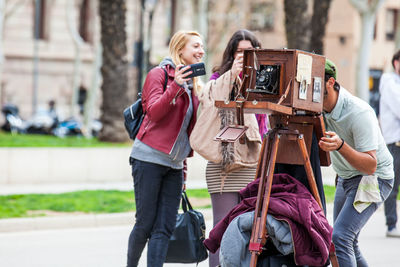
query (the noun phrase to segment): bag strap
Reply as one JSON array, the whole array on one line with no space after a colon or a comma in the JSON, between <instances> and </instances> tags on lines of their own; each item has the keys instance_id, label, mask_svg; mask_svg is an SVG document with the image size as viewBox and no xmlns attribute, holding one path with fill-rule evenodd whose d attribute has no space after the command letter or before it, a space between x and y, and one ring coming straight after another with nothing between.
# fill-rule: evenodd
<instances>
[{"instance_id":1,"label":"bag strap","mask_svg":"<svg viewBox=\"0 0 400 267\"><path fill-rule=\"evenodd\" d=\"M168 74L166 69L165 66L160 67L164 70L165 76L164 84L163 88L163 92L165 91L167 86L168 80Z\"/></svg>"},{"instance_id":2,"label":"bag strap","mask_svg":"<svg viewBox=\"0 0 400 267\"><path fill-rule=\"evenodd\" d=\"M189 210L193 210L192 205L191 205L187 196L186 191L182 191L182 210L185 212L187 212L189 207Z\"/></svg>"}]
</instances>

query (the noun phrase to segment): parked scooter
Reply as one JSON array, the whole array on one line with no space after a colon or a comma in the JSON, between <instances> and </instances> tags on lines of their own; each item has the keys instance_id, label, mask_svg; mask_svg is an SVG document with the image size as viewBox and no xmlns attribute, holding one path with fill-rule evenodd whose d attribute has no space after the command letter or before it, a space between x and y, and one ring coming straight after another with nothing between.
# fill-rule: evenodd
<instances>
[{"instance_id":1,"label":"parked scooter","mask_svg":"<svg viewBox=\"0 0 400 267\"><path fill-rule=\"evenodd\" d=\"M59 137L72 136L83 136L83 126L80 122L73 118L69 118L69 119L59 122L57 126L53 131L54 135ZM102 123L98 120L93 120L91 123L90 127L91 131L91 136L93 137L97 137L102 127Z\"/></svg>"},{"instance_id":2,"label":"parked scooter","mask_svg":"<svg viewBox=\"0 0 400 267\"><path fill-rule=\"evenodd\" d=\"M82 136L82 126L80 122L73 118L69 118L69 119L61 121L57 124L57 126L53 131L52 133L56 136L60 137L73 136Z\"/></svg>"},{"instance_id":3,"label":"parked scooter","mask_svg":"<svg viewBox=\"0 0 400 267\"><path fill-rule=\"evenodd\" d=\"M5 122L1 127L2 130L13 133L24 133L26 125L19 115L19 110L17 106L12 104L5 104L2 109L2 112L5 117Z\"/></svg>"},{"instance_id":4,"label":"parked scooter","mask_svg":"<svg viewBox=\"0 0 400 267\"><path fill-rule=\"evenodd\" d=\"M69 118L65 120L59 121L58 117L54 110L50 108L49 110L39 109L33 116L33 117L27 120L23 120L19 115L19 110L17 106L12 104L7 104L2 107L2 112L6 118L5 123L0 127L5 131L15 133L38 134L50 134L58 137L73 136L83 136L83 126L81 122L74 118ZM92 136L97 137L102 127L102 123L98 120L92 120L90 127Z\"/></svg>"},{"instance_id":5,"label":"parked scooter","mask_svg":"<svg viewBox=\"0 0 400 267\"><path fill-rule=\"evenodd\" d=\"M26 121L26 125L25 132L31 134L52 134L53 130L57 127L58 121L58 119L51 114L48 110L40 109L33 115L33 117Z\"/></svg>"}]
</instances>

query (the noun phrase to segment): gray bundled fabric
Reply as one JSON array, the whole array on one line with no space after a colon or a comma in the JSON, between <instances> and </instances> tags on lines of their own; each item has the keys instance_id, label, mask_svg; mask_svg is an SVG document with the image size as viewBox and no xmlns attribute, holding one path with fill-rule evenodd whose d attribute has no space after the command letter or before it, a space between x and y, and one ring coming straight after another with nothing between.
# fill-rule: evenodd
<instances>
[{"instance_id":1,"label":"gray bundled fabric","mask_svg":"<svg viewBox=\"0 0 400 267\"><path fill-rule=\"evenodd\" d=\"M221 241L219 258L221 267L240 267L244 266L248 267L250 265L251 255L248 249L248 245L250 240L252 227L254 216L254 211L242 214L237 217L230 223L225 232ZM289 226L285 221L280 221L276 219L271 215L267 214L267 230L269 235L277 249L282 255L287 255L293 252L293 247L291 234Z\"/></svg>"},{"instance_id":2,"label":"gray bundled fabric","mask_svg":"<svg viewBox=\"0 0 400 267\"><path fill-rule=\"evenodd\" d=\"M266 225L268 234L274 245L281 254L286 255L287 255L294 252L291 233L289 225L286 221L277 220L276 218L271 215L267 214L267 223Z\"/></svg>"}]
</instances>

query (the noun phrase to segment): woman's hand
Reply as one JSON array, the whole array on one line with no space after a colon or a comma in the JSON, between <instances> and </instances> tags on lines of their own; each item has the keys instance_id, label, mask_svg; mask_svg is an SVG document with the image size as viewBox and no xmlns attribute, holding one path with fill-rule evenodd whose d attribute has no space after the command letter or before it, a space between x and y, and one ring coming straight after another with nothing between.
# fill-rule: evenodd
<instances>
[{"instance_id":1,"label":"woman's hand","mask_svg":"<svg viewBox=\"0 0 400 267\"><path fill-rule=\"evenodd\" d=\"M319 140L319 145L321 149L327 152L337 150L342 144L343 140L334 132L330 131L326 131L325 134L325 136L321 138L320 142Z\"/></svg>"},{"instance_id":2,"label":"woman's hand","mask_svg":"<svg viewBox=\"0 0 400 267\"><path fill-rule=\"evenodd\" d=\"M243 53L238 53L232 65L231 71L234 78L235 76L235 78L242 72L243 66Z\"/></svg>"},{"instance_id":3,"label":"woman's hand","mask_svg":"<svg viewBox=\"0 0 400 267\"><path fill-rule=\"evenodd\" d=\"M181 86L185 83L185 82L190 80L190 78L185 78L193 72L191 71L186 72L188 73L183 73L191 67L189 66L185 66L181 64L177 66L176 65L175 73L175 77L174 79L177 84Z\"/></svg>"}]
</instances>

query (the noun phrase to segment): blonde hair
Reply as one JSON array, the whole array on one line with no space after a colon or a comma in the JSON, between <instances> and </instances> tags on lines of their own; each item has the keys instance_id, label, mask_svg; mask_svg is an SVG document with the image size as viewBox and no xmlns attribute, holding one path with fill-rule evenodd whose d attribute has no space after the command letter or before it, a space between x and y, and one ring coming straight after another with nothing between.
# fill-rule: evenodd
<instances>
[{"instance_id":1,"label":"blonde hair","mask_svg":"<svg viewBox=\"0 0 400 267\"><path fill-rule=\"evenodd\" d=\"M185 31L181 30L181 31L176 32L172 37L169 44L169 53L172 60L175 65L176 66L181 64L186 65L186 63L182 58L180 53L181 51L189 41L190 37L195 36L202 38L200 34L198 32L194 31ZM196 76L194 79L193 77L193 87L196 94L200 93L201 87L201 86L200 82Z\"/></svg>"}]
</instances>

